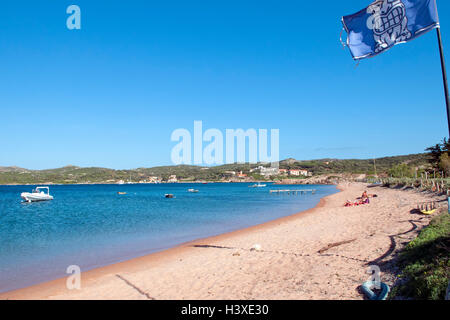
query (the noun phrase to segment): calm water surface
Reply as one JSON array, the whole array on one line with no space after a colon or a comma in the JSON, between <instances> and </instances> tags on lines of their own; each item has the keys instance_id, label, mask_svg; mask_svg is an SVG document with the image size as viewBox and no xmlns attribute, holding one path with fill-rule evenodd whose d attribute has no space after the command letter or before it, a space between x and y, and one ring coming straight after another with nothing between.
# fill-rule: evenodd
<instances>
[{"instance_id":1,"label":"calm water surface","mask_svg":"<svg viewBox=\"0 0 450 320\"><path fill-rule=\"evenodd\" d=\"M80 185L50 186L50 193L55 197L53 201L27 204L21 202L20 192L30 192L35 186L0 186L0 293L65 276L68 265L79 265L83 271L166 249L187 241L219 234L258 224L314 207L323 197L338 192L335 186L269 186L265 188L249 188L249 184L218 184L103 185ZM318 189L316 194L294 196L269 194L269 189L290 189ZM174 193L175 199L164 199L164 193ZM199 189L199 193L188 193L189 188ZM118 191L127 192L127 195L117 195Z\"/></svg>"}]
</instances>

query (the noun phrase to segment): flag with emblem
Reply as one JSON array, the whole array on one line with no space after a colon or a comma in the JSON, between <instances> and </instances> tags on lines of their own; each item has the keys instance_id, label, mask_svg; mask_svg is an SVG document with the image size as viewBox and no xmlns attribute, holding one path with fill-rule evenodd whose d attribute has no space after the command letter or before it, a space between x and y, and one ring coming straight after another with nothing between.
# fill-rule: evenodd
<instances>
[{"instance_id":1,"label":"flag with emblem","mask_svg":"<svg viewBox=\"0 0 450 320\"><path fill-rule=\"evenodd\" d=\"M439 27L439 22L436 3L436 0L377 0L364 9L354 14L342 17L342 21L344 29L347 33L347 40L346 44L349 48L354 59L357 60L372 57L389 49L397 44L409 41L435 28Z\"/></svg>"}]
</instances>

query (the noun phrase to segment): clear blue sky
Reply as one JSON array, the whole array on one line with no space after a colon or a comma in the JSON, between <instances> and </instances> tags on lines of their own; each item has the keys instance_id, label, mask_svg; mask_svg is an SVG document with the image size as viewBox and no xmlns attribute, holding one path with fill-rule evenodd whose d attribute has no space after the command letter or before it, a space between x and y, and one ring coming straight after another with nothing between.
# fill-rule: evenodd
<instances>
[{"instance_id":1,"label":"clear blue sky","mask_svg":"<svg viewBox=\"0 0 450 320\"><path fill-rule=\"evenodd\" d=\"M14 165L35 169L50 168L68 165L132 168L171 164L170 153L175 143L170 141L171 132L178 128L192 129L194 120L202 120L205 128L280 128L280 158L312 159L326 157L347 158L367 158L421 152L447 135L447 121L436 35L435 30L407 44L402 44L375 58L362 61L357 69L347 50L343 50L339 42L342 15L352 14L367 6L371 0L339 1L141 1L58 0L24 1L2 1L0 13L0 166ZM438 0L446 58L450 66L450 1ZM80 5L82 12L82 30L72 32L66 28L66 8L71 4Z\"/></svg>"}]
</instances>

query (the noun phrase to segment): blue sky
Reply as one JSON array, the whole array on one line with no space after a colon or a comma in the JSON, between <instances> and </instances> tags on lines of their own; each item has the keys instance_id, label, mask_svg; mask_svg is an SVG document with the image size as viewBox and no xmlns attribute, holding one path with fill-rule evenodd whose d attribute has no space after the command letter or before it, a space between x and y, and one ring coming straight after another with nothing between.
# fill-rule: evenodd
<instances>
[{"instance_id":1,"label":"blue sky","mask_svg":"<svg viewBox=\"0 0 450 320\"><path fill-rule=\"evenodd\" d=\"M407 44L402 44L375 58L365 60L356 68L348 50L343 50L339 42L342 15L355 13L369 4L369 0L339 1L272 1L82 1L17 1L3 1L0 12L0 124L0 166L14 165L34 169L59 167L67 164L116 168L132 168L171 164L170 153L175 143L170 141L171 132L179 127L193 130L193 120L202 120L205 129L250 128L280 129L280 157L302 159L331 158L367 158L421 152L447 135L447 122L436 34L434 30ZM450 66L450 1L438 0L444 45ZM82 13L82 29L74 31L66 29L66 8L72 4L80 5Z\"/></svg>"}]
</instances>

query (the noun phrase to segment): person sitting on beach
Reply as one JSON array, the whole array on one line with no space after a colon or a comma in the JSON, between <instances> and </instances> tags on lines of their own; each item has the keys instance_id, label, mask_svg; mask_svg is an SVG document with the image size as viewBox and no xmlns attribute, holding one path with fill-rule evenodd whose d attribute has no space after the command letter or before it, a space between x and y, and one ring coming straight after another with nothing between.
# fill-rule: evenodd
<instances>
[{"instance_id":1,"label":"person sitting on beach","mask_svg":"<svg viewBox=\"0 0 450 320\"><path fill-rule=\"evenodd\" d=\"M367 191L364 191L364 192L361 197L357 198L358 199L373 198L375 198L379 196L376 194L368 194Z\"/></svg>"}]
</instances>

